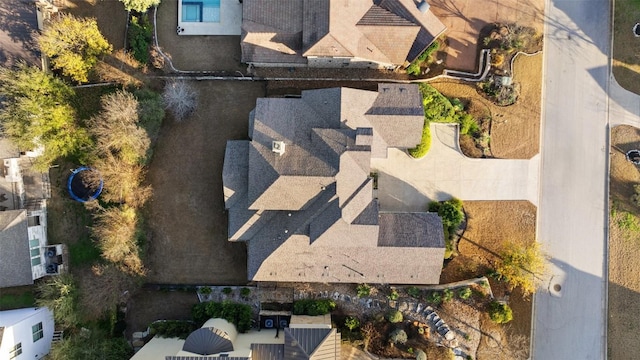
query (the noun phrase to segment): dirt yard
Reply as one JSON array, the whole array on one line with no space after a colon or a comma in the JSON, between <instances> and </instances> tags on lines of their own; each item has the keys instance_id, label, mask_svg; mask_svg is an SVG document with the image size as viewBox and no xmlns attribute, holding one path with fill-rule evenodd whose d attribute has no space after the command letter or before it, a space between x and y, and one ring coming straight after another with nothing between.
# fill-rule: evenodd
<instances>
[{"instance_id":1,"label":"dirt yard","mask_svg":"<svg viewBox=\"0 0 640 360\"><path fill-rule=\"evenodd\" d=\"M63 11L78 17L93 17L97 19L98 26L101 32L113 47L115 50L124 48L125 35L127 20L127 14L121 1L86 0L64 0L65 6Z\"/></svg>"},{"instance_id":2,"label":"dirt yard","mask_svg":"<svg viewBox=\"0 0 640 360\"><path fill-rule=\"evenodd\" d=\"M165 53L170 57L175 68L179 70L190 71L224 71L232 73L236 71L246 72L247 67L241 63L240 36L180 36L176 35L178 4L177 0L163 0L158 8L157 19L157 32L159 44Z\"/></svg>"},{"instance_id":3,"label":"dirt yard","mask_svg":"<svg viewBox=\"0 0 640 360\"><path fill-rule=\"evenodd\" d=\"M541 108L540 103L542 84L541 78L542 60L542 54L532 56L517 56L514 65L514 82L521 84L521 91L518 100L514 105L503 107L495 105L478 93L475 84L451 80L437 80L429 83L449 98L458 98L464 102L470 102L469 107L475 107L477 111L488 113L491 119L490 144L492 155L497 158L522 159L528 159L539 153Z\"/></svg>"},{"instance_id":4,"label":"dirt yard","mask_svg":"<svg viewBox=\"0 0 640 360\"><path fill-rule=\"evenodd\" d=\"M468 225L458 246L459 256L455 257L445 268L441 276L440 283L446 283L470 278L485 275L493 262L497 260L497 254L505 241L528 243L535 241L536 207L527 201L466 201L463 206L468 218ZM527 348L531 329L531 299L525 299L518 290L509 293L503 283L490 280L492 289L497 299L507 299L513 311L514 320L505 327L497 326L487 319L481 319L481 330L487 334L491 334L494 339L504 339L507 343L522 347L522 338L526 338ZM491 354L496 353L495 345L486 339L480 343L478 353ZM480 359L488 357L477 357Z\"/></svg>"},{"instance_id":5,"label":"dirt yard","mask_svg":"<svg viewBox=\"0 0 640 360\"><path fill-rule=\"evenodd\" d=\"M127 327L127 337L130 338L133 332L141 331L145 331L149 324L156 320L187 320L191 318L191 309L194 304L198 303L198 298L195 292L172 291L168 292L153 290L140 290L133 296L128 304L126 319Z\"/></svg>"},{"instance_id":6,"label":"dirt yard","mask_svg":"<svg viewBox=\"0 0 640 360\"><path fill-rule=\"evenodd\" d=\"M221 175L226 142L230 139L246 139L248 130L248 114L254 108L256 98L264 96L264 84L251 82L193 82L199 93L199 102L196 115L182 123L177 123L169 117L163 124L148 176L154 192L150 205L149 223L151 230L147 263L150 270L147 281L151 283L194 284L241 284L246 282L246 253L244 243L233 244L227 241L227 218L224 210Z\"/></svg>"},{"instance_id":7,"label":"dirt yard","mask_svg":"<svg viewBox=\"0 0 640 360\"><path fill-rule=\"evenodd\" d=\"M635 93L640 94L640 55L640 38L635 37L632 30L635 23L640 20L640 8L638 0L615 0L614 26L613 59L613 73L618 83L626 89Z\"/></svg>"},{"instance_id":8,"label":"dirt yard","mask_svg":"<svg viewBox=\"0 0 640 360\"><path fill-rule=\"evenodd\" d=\"M640 209L628 201L633 192L633 185L640 184L640 168L625 159L625 153L632 149L640 149L640 129L628 126L619 126L612 129L611 140L610 204L611 208L609 245L609 287L608 298L609 304L608 339L609 359L636 359L640 357L640 345L637 340L637 334L640 329L640 277L638 271L640 263Z\"/></svg>"},{"instance_id":9,"label":"dirt yard","mask_svg":"<svg viewBox=\"0 0 640 360\"><path fill-rule=\"evenodd\" d=\"M471 71L477 70L477 44L480 30L487 25L493 23L515 23L522 26L532 27L541 32L543 27L544 11L544 0L491 0L479 1L457 0L435 0L430 2L432 11L448 28L446 35L448 43L446 62L447 68Z\"/></svg>"}]
</instances>

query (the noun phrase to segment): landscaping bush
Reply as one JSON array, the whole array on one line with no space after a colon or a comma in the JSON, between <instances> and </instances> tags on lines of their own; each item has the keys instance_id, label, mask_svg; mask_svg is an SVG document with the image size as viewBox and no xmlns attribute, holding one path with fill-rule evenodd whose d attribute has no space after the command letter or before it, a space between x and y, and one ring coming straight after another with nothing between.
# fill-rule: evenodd
<instances>
[{"instance_id":1,"label":"landscaping bush","mask_svg":"<svg viewBox=\"0 0 640 360\"><path fill-rule=\"evenodd\" d=\"M149 60L149 48L152 38L153 27L145 16L140 17L132 16L128 29L127 40L129 50L132 52L134 58L143 64L147 64Z\"/></svg>"},{"instance_id":2,"label":"landscaping bush","mask_svg":"<svg viewBox=\"0 0 640 360\"><path fill-rule=\"evenodd\" d=\"M204 295L208 295L212 293L212 289L210 287L206 286L199 289L199 293Z\"/></svg>"},{"instance_id":3,"label":"landscaping bush","mask_svg":"<svg viewBox=\"0 0 640 360\"><path fill-rule=\"evenodd\" d=\"M434 41L433 43L429 45L425 51L408 66L406 70L408 74L412 75L417 76L421 75L421 66L427 66L431 63L432 59L431 60L431 55L439 49L440 45L438 41Z\"/></svg>"},{"instance_id":4,"label":"landscaping bush","mask_svg":"<svg viewBox=\"0 0 640 360\"><path fill-rule=\"evenodd\" d=\"M512 309L505 303L501 303L496 301L492 301L489 306L489 315L492 321L498 324L502 324L510 322L513 318Z\"/></svg>"},{"instance_id":5,"label":"landscaping bush","mask_svg":"<svg viewBox=\"0 0 640 360\"><path fill-rule=\"evenodd\" d=\"M427 360L427 356L425 352L422 350L418 350L415 352L416 358L416 360Z\"/></svg>"},{"instance_id":6,"label":"landscaping bush","mask_svg":"<svg viewBox=\"0 0 640 360\"><path fill-rule=\"evenodd\" d=\"M401 312L397 310L393 309L388 312L386 318L389 322L394 323L398 323L403 321L403 316Z\"/></svg>"},{"instance_id":7,"label":"landscaping bush","mask_svg":"<svg viewBox=\"0 0 640 360\"><path fill-rule=\"evenodd\" d=\"M251 292L252 291L248 288L244 287L240 289L240 296L245 299L246 299L250 296Z\"/></svg>"},{"instance_id":8,"label":"landscaping bush","mask_svg":"<svg viewBox=\"0 0 640 360\"><path fill-rule=\"evenodd\" d=\"M400 329L395 329L390 333L389 337L389 341L393 344L404 344L407 342L408 338L407 334L404 330Z\"/></svg>"},{"instance_id":9,"label":"landscaping bush","mask_svg":"<svg viewBox=\"0 0 640 360\"><path fill-rule=\"evenodd\" d=\"M419 298L421 294L421 290L414 286L411 286L407 288L406 291L408 295L414 298Z\"/></svg>"},{"instance_id":10,"label":"landscaping bush","mask_svg":"<svg viewBox=\"0 0 640 360\"><path fill-rule=\"evenodd\" d=\"M222 293L225 295L229 295L233 292L232 288L228 287L226 287L222 289Z\"/></svg>"},{"instance_id":11,"label":"landscaping bush","mask_svg":"<svg viewBox=\"0 0 640 360\"><path fill-rule=\"evenodd\" d=\"M466 287L461 289L458 292L458 297L461 299L465 300L470 298L472 294L472 290L470 288Z\"/></svg>"},{"instance_id":12,"label":"landscaping bush","mask_svg":"<svg viewBox=\"0 0 640 360\"><path fill-rule=\"evenodd\" d=\"M61 329L67 329L76 326L80 321L80 314L77 307L78 299L78 294L77 285L70 273L57 276L49 277L44 281L40 282L37 287L37 295L35 303L39 307L48 307L53 313L56 325Z\"/></svg>"},{"instance_id":13,"label":"landscaping bush","mask_svg":"<svg viewBox=\"0 0 640 360\"><path fill-rule=\"evenodd\" d=\"M634 194L630 197L631 202L636 206L640 207L640 184L637 184L633 186L634 190Z\"/></svg>"},{"instance_id":14,"label":"landscaping bush","mask_svg":"<svg viewBox=\"0 0 640 360\"><path fill-rule=\"evenodd\" d=\"M327 299L306 299L294 302L293 311L294 315L306 315L313 316L324 315L329 313L334 310L336 305L334 301Z\"/></svg>"},{"instance_id":15,"label":"landscaping bush","mask_svg":"<svg viewBox=\"0 0 640 360\"><path fill-rule=\"evenodd\" d=\"M426 301L435 305L438 305L442 303L442 294L438 291L433 291L427 296Z\"/></svg>"},{"instance_id":16,"label":"landscaping bush","mask_svg":"<svg viewBox=\"0 0 640 360\"><path fill-rule=\"evenodd\" d=\"M198 328L193 322L189 321L171 320L165 321L158 321L151 324L150 326L152 334L156 334L160 337L167 338L175 338L186 339L190 333Z\"/></svg>"},{"instance_id":17,"label":"landscaping bush","mask_svg":"<svg viewBox=\"0 0 640 360\"><path fill-rule=\"evenodd\" d=\"M251 325L253 317L253 311L249 305L241 304L228 301L222 302L207 302L196 304L192 307L192 317L196 324L201 326L203 324L210 318L222 318L235 325L238 332L244 333L251 329Z\"/></svg>"},{"instance_id":18,"label":"landscaping bush","mask_svg":"<svg viewBox=\"0 0 640 360\"><path fill-rule=\"evenodd\" d=\"M360 298L361 298L369 296L371 292L371 288L369 285L365 284L360 284L356 287L357 297Z\"/></svg>"},{"instance_id":19,"label":"landscaping bush","mask_svg":"<svg viewBox=\"0 0 640 360\"><path fill-rule=\"evenodd\" d=\"M408 150L409 155L414 158L419 159L425 156L428 152L430 148L431 142L431 137L429 123L428 121L425 121L423 128L421 140L420 144L414 148Z\"/></svg>"},{"instance_id":20,"label":"landscaping bush","mask_svg":"<svg viewBox=\"0 0 640 360\"><path fill-rule=\"evenodd\" d=\"M389 296L388 294L388 299L394 301L398 299L399 298L399 294L397 290L394 288L395 289L391 289Z\"/></svg>"},{"instance_id":21,"label":"landscaping bush","mask_svg":"<svg viewBox=\"0 0 640 360\"><path fill-rule=\"evenodd\" d=\"M345 318L345 327L352 331L360 326L360 322L357 317L349 316Z\"/></svg>"},{"instance_id":22,"label":"landscaping bush","mask_svg":"<svg viewBox=\"0 0 640 360\"><path fill-rule=\"evenodd\" d=\"M448 302L452 300L454 296L454 292L452 290L448 289L444 289L443 292L442 301L444 302Z\"/></svg>"},{"instance_id":23,"label":"landscaping bush","mask_svg":"<svg viewBox=\"0 0 640 360\"><path fill-rule=\"evenodd\" d=\"M165 116L164 103L161 95L153 91L146 89L140 89L133 93L138 102L138 123L146 132L152 143L157 139L162 122Z\"/></svg>"}]
</instances>

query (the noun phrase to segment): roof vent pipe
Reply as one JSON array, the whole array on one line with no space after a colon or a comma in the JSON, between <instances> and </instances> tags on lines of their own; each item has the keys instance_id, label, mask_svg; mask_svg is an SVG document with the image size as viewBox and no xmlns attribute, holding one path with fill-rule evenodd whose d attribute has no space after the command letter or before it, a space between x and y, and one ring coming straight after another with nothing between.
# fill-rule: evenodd
<instances>
[{"instance_id":1,"label":"roof vent pipe","mask_svg":"<svg viewBox=\"0 0 640 360\"><path fill-rule=\"evenodd\" d=\"M272 141L272 151L277 154L280 155L284 154L285 150L285 143L282 141Z\"/></svg>"},{"instance_id":2,"label":"roof vent pipe","mask_svg":"<svg viewBox=\"0 0 640 360\"><path fill-rule=\"evenodd\" d=\"M425 13L429 10L430 6L427 2L428 1L424 0L418 5L418 8L421 13Z\"/></svg>"}]
</instances>

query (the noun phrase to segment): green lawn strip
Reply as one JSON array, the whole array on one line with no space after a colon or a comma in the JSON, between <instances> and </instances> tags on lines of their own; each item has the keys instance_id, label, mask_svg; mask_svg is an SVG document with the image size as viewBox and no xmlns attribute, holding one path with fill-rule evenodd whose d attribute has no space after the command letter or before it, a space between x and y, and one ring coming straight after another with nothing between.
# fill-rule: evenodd
<instances>
[{"instance_id":1,"label":"green lawn strip","mask_svg":"<svg viewBox=\"0 0 640 360\"><path fill-rule=\"evenodd\" d=\"M21 294L8 294L0 295L0 311L30 307L34 307L35 305L34 293L31 291L26 291Z\"/></svg>"}]
</instances>

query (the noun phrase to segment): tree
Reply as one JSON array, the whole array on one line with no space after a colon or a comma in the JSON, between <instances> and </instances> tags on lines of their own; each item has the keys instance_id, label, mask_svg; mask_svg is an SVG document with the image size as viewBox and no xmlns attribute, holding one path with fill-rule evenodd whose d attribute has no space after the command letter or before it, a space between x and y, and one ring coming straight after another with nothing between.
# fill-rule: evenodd
<instances>
[{"instance_id":1,"label":"tree","mask_svg":"<svg viewBox=\"0 0 640 360\"><path fill-rule=\"evenodd\" d=\"M72 15L63 14L50 22L38 38L38 42L43 53L50 58L53 68L62 70L63 74L79 82L87 82L89 73L97 63L100 57L111 52L112 47L100 32L96 20L92 18L77 18Z\"/></svg>"},{"instance_id":2,"label":"tree","mask_svg":"<svg viewBox=\"0 0 640 360\"><path fill-rule=\"evenodd\" d=\"M511 309L508 304L494 301L489 304L489 315L492 321L498 324L502 324L510 322L513 318L513 314Z\"/></svg>"},{"instance_id":3,"label":"tree","mask_svg":"<svg viewBox=\"0 0 640 360\"><path fill-rule=\"evenodd\" d=\"M153 142L157 139L162 122L165 116L164 103L161 95L148 89L142 89L134 92L134 95L138 101L138 125L145 129L149 138Z\"/></svg>"},{"instance_id":4,"label":"tree","mask_svg":"<svg viewBox=\"0 0 640 360\"><path fill-rule=\"evenodd\" d=\"M142 13L146 12L150 8L156 6L160 4L161 0L120 0L124 5L124 6L127 11L134 11Z\"/></svg>"},{"instance_id":5,"label":"tree","mask_svg":"<svg viewBox=\"0 0 640 360\"><path fill-rule=\"evenodd\" d=\"M79 303L82 314L86 320L96 320L101 318L108 312L113 310L120 303L126 302L128 294L133 293L141 284L140 276L123 271L121 267L113 264L100 264L80 269L81 275L78 276L78 283L79 287L82 291L79 296Z\"/></svg>"},{"instance_id":6,"label":"tree","mask_svg":"<svg viewBox=\"0 0 640 360\"><path fill-rule=\"evenodd\" d=\"M122 91L103 96L101 100L102 112L88 121L90 131L96 139L98 148L101 153L106 154L111 153L123 162L129 165L140 163L145 159L150 147L150 141L149 137L144 129L138 126L138 111L139 103L132 93Z\"/></svg>"},{"instance_id":7,"label":"tree","mask_svg":"<svg viewBox=\"0 0 640 360\"><path fill-rule=\"evenodd\" d=\"M132 355L132 350L125 338L112 338L94 329L84 337L82 334L77 334L58 342L53 343L51 349L49 356L52 360L75 360L98 359L123 360L129 359Z\"/></svg>"},{"instance_id":8,"label":"tree","mask_svg":"<svg viewBox=\"0 0 640 360\"><path fill-rule=\"evenodd\" d=\"M139 256L139 248L137 243L138 231L138 215L135 209L125 205L121 207L109 207L97 215L92 229L92 233L95 238L102 253L102 257L106 260L118 265L124 266L128 271L139 275L143 275L145 271Z\"/></svg>"},{"instance_id":9,"label":"tree","mask_svg":"<svg viewBox=\"0 0 640 360\"><path fill-rule=\"evenodd\" d=\"M91 145L91 140L87 132L76 124L74 110L69 104L69 100L74 94L73 90L63 82L35 67L30 67L23 63L14 70L0 67L0 123L3 132L11 138L21 150L35 150L43 147L43 154L35 159L35 168L44 172L58 157L75 156L81 159Z\"/></svg>"},{"instance_id":10,"label":"tree","mask_svg":"<svg viewBox=\"0 0 640 360\"><path fill-rule=\"evenodd\" d=\"M51 277L41 283L37 286L36 306L40 307L48 307L53 313L56 325L64 329L70 328L76 326L80 321L79 314L77 308L77 303L78 295L76 283L70 274L64 274Z\"/></svg>"},{"instance_id":11,"label":"tree","mask_svg":"<svg viewBox=\"0 0 640 360\"><path fill-rule=\"evenodd\" d=\"M529 295L535 292L542 283L543 278L547 271L547 256L541 249L540 243L534 242L526 245L522 245L510 242L506 244L500 254L500 259L497 263L496 270L500 277L508 281L511 288L520 287L525 296Z\"/></svg>"},{"instance_id":12,"label":"tree","mask_svg":"<svg viewBox=\"0 0 640 360\"><path fill-rule=\"evenodd\" d=\"M177 121L182 121L194 113L197 105L197 92L191 85L184 81L171 81L166 83L163 94L163 98L165 103L165 107L173 113L174 117Z\"/></svg>"},{"instance_id":13,"label":"tree","mask_svg":"<svg viewBox=\"0 0 640 360\"><path fill-rule=\"evenodd\" d=\"M135 208L139 208L148 200L152 193L152 188L149 186L142 185L146 172L143 165L139 164L128 164L119 160L113 155L109 153L104 155L95 162L94 166L100 173L104 180L104 187L101 196L103 200L108 202L125 203L130 206Z\"/></svg>"}]
</instances>

